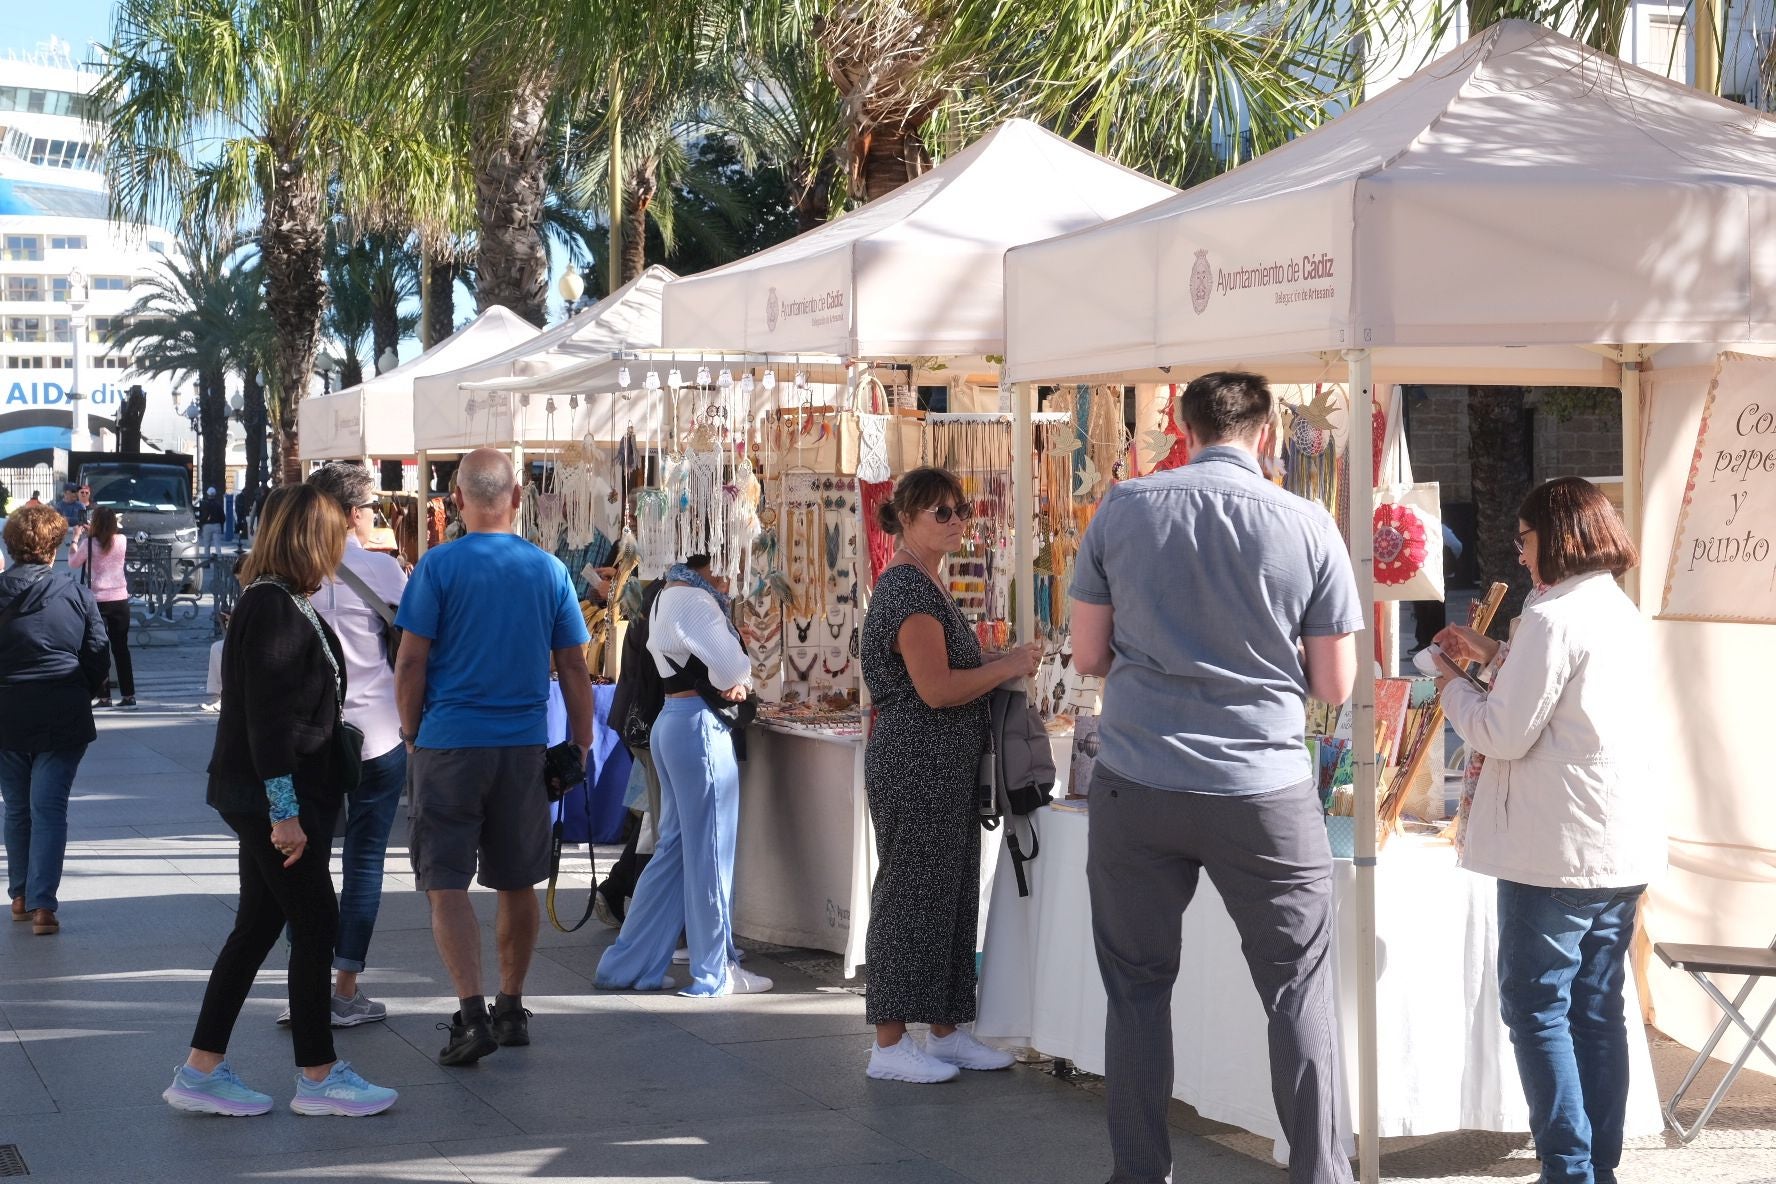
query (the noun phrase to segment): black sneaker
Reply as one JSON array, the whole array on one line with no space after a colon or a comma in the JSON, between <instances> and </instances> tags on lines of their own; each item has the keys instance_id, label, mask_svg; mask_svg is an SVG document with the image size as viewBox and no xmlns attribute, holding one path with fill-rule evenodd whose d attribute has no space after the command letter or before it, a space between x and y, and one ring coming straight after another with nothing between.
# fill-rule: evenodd
<instances>
[{"instance_id":1,"label":"black sneaker","mask_svg":"<svg viewBox=\"0 0 1776 1184\"><path fill-rule=\"evenodd\" d=\"M132 696L125 696L120 701L118 705L120 709L127 710L136 710L137 706L136 699Z\"/></svg>"},{"instance_id":2,"label":"black sneaker","mask_svg":"<svg viewBox=\"0 0 1776 1184\"><path fill-rule=\"evenodd\" d=\"M530 1010L521 1006L501 1010L496 1006L491 1022L491 1033L500 1046L517 1047L529 1045L528 1020L533 1014Z\"/></svg>"},{"instance_id":3,"label":"black sneaker","mask_svg":"<svg viewBox=\"0 0 1776 1184\"><path fill-rule=\"evenodd\" d=\"M440 1030L448 1030L450 1040L438 1055L439 1063L448 1066L470 1065L496 1050L498 1046L485 1017L465 1022L460 1011L454 1013L450 1022L435 1025Z\"/></svg>"}]
</instances>

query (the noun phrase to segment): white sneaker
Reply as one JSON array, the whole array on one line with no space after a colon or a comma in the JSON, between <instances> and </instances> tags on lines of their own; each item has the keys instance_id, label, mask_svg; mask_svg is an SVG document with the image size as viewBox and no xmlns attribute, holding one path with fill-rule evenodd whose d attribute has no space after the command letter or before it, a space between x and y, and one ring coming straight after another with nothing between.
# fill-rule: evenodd
<instances>
[{"instance_id":1,"label":"white sneaker","mask_svg":"<svg viewBox=\"0 0 1776 1184\"><path fill-rule=\"evenodd\" d=\"M671 960L674 965L688 965L690 960L690 954L687 947L679 947L674 952ZM747 955L745 949L736 949L734 953L733 961L744 961Z\"/></svg>"},{"instance_id":2,"label":"white sneaker","mask_svg":"<svg viewBox=\"0 0 1776 1184\"><path fill-rule=\"evenodd\" d=\"M988 1071L1007 1069L1015 1063L1015 1057L1009 1052L985 1044L963 1029L959 1028L946 1037L928 1036L924 1046L925 1054L929 1057L961 1069Z\"/></svg>"},{"instance_id":3,"label":"white sneaker","mask_svg":"<svg viewBox=\"0 0 1776 1184\"><path fill-rule=\"evenodd\" d=\"M744 970L737 962L729 961L728 966L728 994L756 994L770 992L774 986L773 980L763 975Z\"/></svg>"},{"instance_id":4,"label":"white sneaker","mask_svg":"<svg viewBox=\"0 0 1776 1184\"><path fill-rule=\"evenodd\" d=\"M959 1077L959 1069L954 1065L930 1057L909 1034L904 1034L899 1042L892 1047L884 1048L879 1045L873 1046L866 1072L868 1078L926 1084L947 1082Z\"/></svg>"}]
</instances>

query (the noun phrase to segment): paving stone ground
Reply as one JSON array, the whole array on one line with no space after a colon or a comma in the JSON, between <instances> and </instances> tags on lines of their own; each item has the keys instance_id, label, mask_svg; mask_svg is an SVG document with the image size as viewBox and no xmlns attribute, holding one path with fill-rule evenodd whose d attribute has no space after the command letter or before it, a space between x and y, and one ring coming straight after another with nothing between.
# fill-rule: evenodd
<instances>
[{"instance_id":1,"label":"paving stone ground","mask_svg":"<svg viewBox=\"0 0 1776 1184\"><path fill-rule=\"evenodd\" d=\"M715 1001L593 992L589 976L611 933L596 922L570 936L545 927L527 998L536 1044L500 1051L471 1070L438 1067L436 1025L453 1007L407 867L404 830L397 828L366 989L390 1006L389 1021L339 1033L339 1050L372 1080L401 1089L400 1104L377 1119L329 1121L298 1117L281 1107L293 1090L288 1037L273 1021L283 1002L281 953L266 967L238 1027L230 1061L281 1104L267 1117L224 1121L174 1113L157 1098L184 1052L207 971L233 919L233 845L201 797L215 719L201 710L209 630L200 619L168 645L139 648L141 712L107 717L76 783L60 936L35 939L22 924L0 930L0 1146L13 1145L33 1180L112 1182L291 1180L644 1184L742 1180L759 1184L1097 1184L1109 1177L1101 1081L1059 1078L1040 1062L931 1089L865 1080L861 1070L870 1040L856 984L841 979L830 955L757 946L749 963L778 980L773 994ZM1747 1073L1705 1136L1687 1149L1666 1137L1637 1142L1620 1179L1691 1184L1776 1184L1776 1079ZM1385 1142L1384 1178L1431 1181L1528 1181L1536 1175L1526 1135L1463 1133ZM1173 1109L1178 1181L1281 1184L1266 1141L1202 1120L1181 1104ZM1686 1051L1659 1039L1654 1052L1665 1091L1689 1060ZM492 898L476 894L491 951ZM583 874L565 902L577 917Z\"/></svg>"}]
</instances>

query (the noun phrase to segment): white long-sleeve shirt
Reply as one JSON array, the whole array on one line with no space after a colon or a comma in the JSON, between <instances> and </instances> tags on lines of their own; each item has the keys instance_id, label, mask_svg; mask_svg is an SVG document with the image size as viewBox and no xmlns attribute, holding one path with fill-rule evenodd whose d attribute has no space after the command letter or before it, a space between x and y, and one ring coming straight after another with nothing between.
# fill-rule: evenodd
<instances>
[{"instance_id":1,"label":"white long-sleeve shirt","mask_svg":"<svg viewBox=\"0 0 1776 1184\"><path fill-rule=\"evenodd\" d=\"M1665 866L1663 753L1650 749L1646 722L1652 674L1650 643L1641 614L1604 571L1565 580L1529 599L1490 692L1483 695L1461 680L1450 681L1442 694L1446 716L1470 749L1486 757L1466 824L1462 865L1471 871L1532 886L1590 888L1625 887L1655 880Z\"/></svg>"},{"instance_id":2,"label":"white long-sleeve shirt","mask_svg":"<svg viewBox=\"0 0 1776 1184\"><path fill-rule=\"evenodd\" d=\"M330 576L310 601L338 636L346 659L347 677L346 720L361 729L365 736L363 755L367 759L384 755L400 744L394 675L388 661L384 620L348 585ZM348 537L342 562L388 605L399 606L408 579L397 561L390 556L365 550L354 536Z\"/></svg>"},{"instance_id":3,"label":"white long-sleeve shirt","mask_svg":"<svg viewBox=\"0 0 1776 1184\"><path fill-rule=\"evenodd\" d=\"M657 596L649 626L648 648L663 679L676 674L667 658L684 665L694 656L708 668L711 683L719 690L750 683L751 663L741 644L724 619L716 599L700 588L670 584Z\"/></svg>"}]
</instances>

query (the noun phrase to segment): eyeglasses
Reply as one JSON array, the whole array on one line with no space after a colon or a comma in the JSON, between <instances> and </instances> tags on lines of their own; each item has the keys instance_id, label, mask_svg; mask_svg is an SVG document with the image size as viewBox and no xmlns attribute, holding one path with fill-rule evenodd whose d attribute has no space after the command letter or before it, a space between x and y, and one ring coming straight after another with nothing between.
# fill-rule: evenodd
<instances>
[{"instance_id":1,"label":"eyeglasses","mask_svg":"<svg viewBox=\"0 0 1776 1184\"><path fill-rule=\"evenodd\" d=\"M375 501L368 501L355 504L352 508L354 512L359 510L374 509L379 504Z\"/></svg>"},{"instance_id":2,"label":"eyeglasses","mask_svg":"<svg viewBox=\"0 0 1776 1184\"><path fill-rule=\"evenodd\" d=\"M930 512L935 521L941 524L948 524L954 517L965 523L971 520L973 516L973 509L965 503L953 506L945 504L930 508Z\"/></svg>"},{"instance_id":3,"label":"eyeglasses","mask_svg":"<svg viewBox=\"0 0 1776 1184\"><path fill-rule=\"evenodd\" d=\"M1526 537L1534 533L1533 527L1532 529L1517 533L1514 538L1514 543L1517 554L1521 556L1525 550L1525 545L1524 541Z\"/></svg>"}]
</instances>

